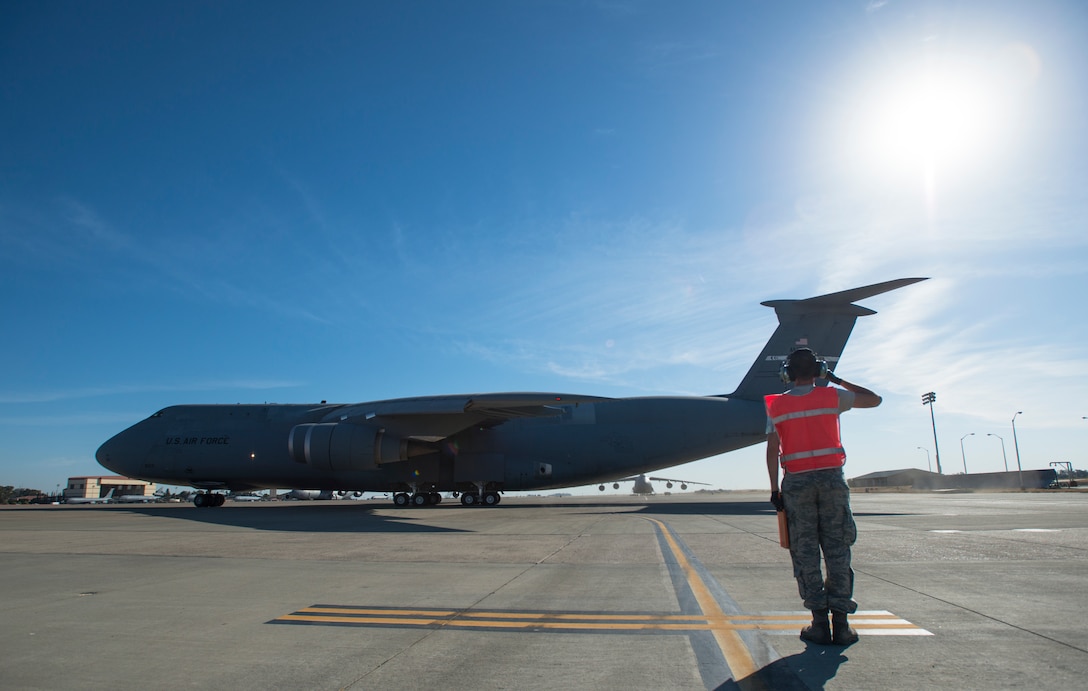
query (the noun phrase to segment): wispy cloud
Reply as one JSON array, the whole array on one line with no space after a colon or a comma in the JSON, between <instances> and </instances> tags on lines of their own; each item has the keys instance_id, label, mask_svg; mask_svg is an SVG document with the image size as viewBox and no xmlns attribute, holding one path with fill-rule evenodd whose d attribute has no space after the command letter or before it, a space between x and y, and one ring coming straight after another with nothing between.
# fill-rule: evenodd
<instances>
[{"instance_id":1,"label":"wispy cloud","mask_svg":"<svg viewBox=\"0 0 1088 691\"><path fill-rule=\"evenodd\" d=\"M31 264L41 266L58 266L68 270L79 267L88 257L100 252L111 254L130 249L133 243L129 237L112 226L89 206L71 197L53 198L48 204L38 207L8 203L0 207L0 246L6 246L5 259L15 262L20 270Z\"/></svg>"},{"instance_id":2,"label":"wispy cloud","mask_svg":"<svg viewBox=\"0 0 1088 691\"><path fill-rule=\"evenodd\" d=\"M136 413L116 412L88 412L57 414L17 415L0 416L0 426L25 427L33 426L38 427L68 428L80 426L98 427L103 426L118 427L128 425L147 416L147 411L141 411Z\"/></svg>"},{"instance_id":3,"label":"wispy cloud","mask_svg":"<svg viewBox=\"0 0 1088 691\"><path fill-rule=\"evenodd\" d=\"M706 394L706 382L665 381L661 372L673 368L746 369L775 324L773 312L757 303L770 297L748 248L736 244L726 232L685 233L675 222L654 223L644 219L594 225L575 218L559 235L571 239L558 241L558 254L547 255L547 266L513 264L523 277L547 276L540 282L508 275L508 290L482 301L476 321L462 325L463 333L455 339L459 349L481 359L538 370L580 382L594 382L671 391L694 389Z\"/></svg>"},{"instance_id":4,"label":"wispy cloud","mask_svg":"<svg viewBox=\"0 0 1088 691\"><path fill-rule=\"evenodd\" d=\"M302 386L302 382L290 380L211 380L181 383L135 384L122 384L109 386L45 390L29 392L0 392L0 404L32 404L145 393L164 393L222 391L238 390L255 391L296 388Z\"/></svg>"},{"instance_id":5,"label":"wispy cloud","mask_svg":"<svg viewBox=\"0 0 1088 691\"><path fill-rule=\"evenodd\" d=\"M85 233L91 244L101 247L109 251L118 251L130 249L133 244L131 238L115 228L101 217L94 209L70 197L62 197L59 202L64 217L75 231Z\"/></svg>"},{"instance_id":6,"label":"wispy cloud","mask_svg":"<svg viewBox=\"0 0 1088 691\"><path fill-rule=\"evenodd\" d=\"M710 44L697 42L683 42L673 41L648 44L643 47L643 56L644 64L654 70L669 69L706 61L717 58L720 53L719 49Z\"/></svg>"}]
</instances>

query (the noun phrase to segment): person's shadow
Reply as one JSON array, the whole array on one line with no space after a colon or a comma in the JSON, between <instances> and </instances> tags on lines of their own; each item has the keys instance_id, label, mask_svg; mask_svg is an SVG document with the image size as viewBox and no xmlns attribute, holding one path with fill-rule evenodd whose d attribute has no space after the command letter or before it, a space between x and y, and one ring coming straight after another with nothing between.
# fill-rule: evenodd
<instances>
[{"instance_id":1,"label":"person's shadow","mask_svg":"<svg viewBox=\"0 0 1088 691\"><path fill-rule=\"evenodd\" d=\"M775 661L741 680L730 680L719 686L716 691L734 691L758 689L765 689L777 691L823 690L826 683L835 676L840 665L849 660L843 653L845 648L834 646L822 646L809 644L804 651Z\"/></svg>"}]
</instances>

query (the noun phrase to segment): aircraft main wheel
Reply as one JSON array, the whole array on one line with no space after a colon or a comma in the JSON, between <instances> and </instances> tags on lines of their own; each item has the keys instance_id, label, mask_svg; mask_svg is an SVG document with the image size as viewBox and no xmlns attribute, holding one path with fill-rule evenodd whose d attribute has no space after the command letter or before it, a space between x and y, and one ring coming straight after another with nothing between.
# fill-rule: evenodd
<instances>
[{"instance_id":1,"label":"aircraft main wheel","mask_svg":"<svg viewBox=\"0 0 1088 691\"><path fill-rule=\"evenodd\" d=\"M417 507L427 506L430 502L429 495L425 493L419 493L412 495L411 500L413 505Z\"/></svg>"},{"instance_id":2,"label":"aircraft main wheel","mask_svg":"<svg viewBox=\"0 0 1088 691\"><path fill-rule=\"evenodd\" d=\"M437 492L432 492L429 496L431 505L436 505L440 504L442 500L441 494Z\"/></svg>"},{"instance_id":3,"label":"aircraft main wheel","mask_svg":"<svg viewBox=\"0 0 1088 691\"><path fill-rule=\"evenodd\" d=\"M201 508L210 507L217 507L222 506L225 502L225 495L203 492L197 494L193 500L194 505Z\"/></svg>"},{"instance_id":4,"label":"aircraft main wheel","mask_svg":"<svg viewBox=\"0 0 1088 691\"><path fill-rule=\"evenodd\" d=\"M482 500L483 504L487 506L494 506L498 504L501 500L500 495L496 492L487 492L483 494Z\"/></svg>"},{"instance_id":5,"label":"aircraft main wheel","mask_svg":"<svg viewBox=\"0 0 1088 691\"><path fill-rule=\"evenodd\" d=\"M472 506L477 504L479 499L477 495L469 493L465 493L461 495L461 503L465 506Z\"/></svg>"},{"instance_id":6,"label":"aircraft main wheel","mask_svg":"<svg viewBox=\"0 0 1088 691\"><path fill-rule=\"evenodd\" d=\"M394 494L393 501L396 507L407 507L410 503L410 498L408 494L403 492Z\"/></svg>"}]
</instances>

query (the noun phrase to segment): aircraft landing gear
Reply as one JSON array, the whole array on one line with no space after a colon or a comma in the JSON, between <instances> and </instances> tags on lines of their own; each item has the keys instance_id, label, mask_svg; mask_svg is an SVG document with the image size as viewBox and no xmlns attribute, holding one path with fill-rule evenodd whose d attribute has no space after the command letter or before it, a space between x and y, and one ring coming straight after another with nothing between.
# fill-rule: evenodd
<instances>
[{"instance_id":1,"label":"aircraft landing gear","mask_svg":"<svg viewBox=\"0 0 1088 691\"><path fill-rule=\"evenodd\" d=\"M206 492L202 492L195 496L193 501L195 506L200 508L211 507L221 507L225 502L225 496L220 494Z\"/></svg>"},{"instance_id":2,"label":"aircraft landing gear","mask_svg":"<svg viewBox=\"0 0 1088 691\"><path fill-rule=\"evenodd\" d=\"M393 498L394 505L399 508L418 507L437 505L442 502L442 494L436 491L426 491L411 484L411 491L403 491L394 493ZM497 506L501 501L501 495L498 490L486 490L486 484L482 482L477 482L474 490L453 493L454 498L459 497L463 506Z\"/></svg>"},{"instance_id":3,"label":"aircraft landing gear","mask_svg":"<svg viewBox=\"0 0 1088 691\"><path fill-rule=\"evenodd\" d=\"M440 492L414 492L410 494L406 492L399 492L394 494L393 500L396 507L400 508L411 507L421 507L440 504L442 500Z\"/></svg>"},{"instance_id":4,"label":"aircraft landing gear","mask_svg":"<svg viewBox=\"0 0 1088 691\"><path fill-rule=\"evenodd\" d=\"M461 503L465 506L476 506L480 505L487 506L497 506L501 501L501 496L498 492L492 491L487 491L482 494L472 493L465 493L461 495Z\"/></svg>"}]
</instances>

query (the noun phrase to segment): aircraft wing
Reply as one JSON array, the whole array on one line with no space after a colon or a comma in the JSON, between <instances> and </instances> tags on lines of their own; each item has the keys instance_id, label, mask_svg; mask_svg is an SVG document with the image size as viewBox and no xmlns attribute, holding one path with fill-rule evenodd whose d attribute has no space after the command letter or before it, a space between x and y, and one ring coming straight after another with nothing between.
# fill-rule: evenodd
<instances>
[{"instance_id":1,"label":"aircraft wing","mask_svg":"<svg viewBox=\"0 0 1088 691\"><path fill-rule=\"evenodd\" d=\"M708 486L712 483L707 483L664 478L662 477L650 477L649 480L654 481L658 481L662 482L684 484L684 485L691 484L706 485Z\"/></svg>"},{"instance_id":2,"label":"aircraft wing","mask_svg":"<svg viewBox=\"0 0 1088 691\"><path fill-rule=\"evenodd\" d=\"M474 426L495 426L512 419L562 416L566 407L609 400L605 397L549 393L517 392L436 396L395 399L348 405L338 409L326 417L327 421L349 421L361 424L380 425L404 438L435 441Z\"/></svg>"},{"instance_id":3,"label":"aircraft wing","mask_svg":"<svg viewBox=\"0 0 1088 691\"><path fill-rule=\"evenodd\" d=\"M647 478L644 476L631 476L612 481L610 482L637 482L641 480L657 481L662 482L684 484L684 485L691 484L705 485L709 486L711 483L682 480L659 477L651 477Z\"/></svg>"}]
</instances>

